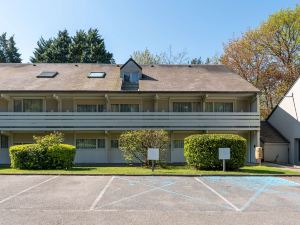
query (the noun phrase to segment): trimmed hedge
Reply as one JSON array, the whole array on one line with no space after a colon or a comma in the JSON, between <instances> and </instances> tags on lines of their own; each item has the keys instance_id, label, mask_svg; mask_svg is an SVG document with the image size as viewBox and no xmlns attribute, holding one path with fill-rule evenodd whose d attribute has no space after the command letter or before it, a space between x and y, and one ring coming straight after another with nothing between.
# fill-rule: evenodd
<instances>
[{"instance_id":1,"label":"trimmed hedge","mask_svg":"<svg viewBox=\"0 0 300 225\"><path fill-rule=\"evenodd\" d=\"M231 159L226 161L226 168L233 170L237 169L243 166L246 159L246 155L247 143L246 139L238 135L230 134L202 134L198 135L192 135L184 139L184 153L187 163L192 166L198 169L222 169L222 160L218 160L218 148L227 147L231 149Z\"/></svg>"},{"instance_id":2,"label":"trimmed hedge","mask_svg":"<svg viewBox=\"0 0 300 225\"><path fill-rule=\"evenodd\" d=\"M9 152L11 160L11 167L15 168L24 169L64 169L71 168L73 164L76 149L75 146L64 144L60 144L47 147L49 148L44 148L38 144L27 144L25 145L17 145L9 147Z\"/></svg>"}]
</instances>

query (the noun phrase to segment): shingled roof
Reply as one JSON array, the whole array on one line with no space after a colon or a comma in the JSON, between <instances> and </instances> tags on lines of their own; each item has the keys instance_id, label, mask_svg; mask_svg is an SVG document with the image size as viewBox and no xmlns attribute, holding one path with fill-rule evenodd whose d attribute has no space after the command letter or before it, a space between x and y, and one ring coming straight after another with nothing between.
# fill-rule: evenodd
<instances>
[{"instance_id":1,"label":"shingled roof","mask_svg":"<svg viewBox=\"0 0 300 225\"><path fill-rule=\"evenodd\" d=\"M122 92L121 87L122 81L120 77L120 69L121 65L111 64L56 64L0 64L0 91L4 92L23 91L69 91L114 92ZM139 82L139 92L233 92L259 92L259 90L245 80L222 65L141 65L143 74L142 78ZM43 71L57 71L58 75L53 78L36 78ZM93 71L106 72L105 78L88 78L87 75Z\"/></svg>"},{"instance_id":2,"label":"shingled roof","mask_svg":"<svg viewBox=\"0 0 300 225\"><path fill-rule=\"evenodd\" d=\"M263 143L289 143L289 141L283 137L283 135L270 124L266 121L261 121L261 134L260 138Z\"/></svg>"}]
</instances>

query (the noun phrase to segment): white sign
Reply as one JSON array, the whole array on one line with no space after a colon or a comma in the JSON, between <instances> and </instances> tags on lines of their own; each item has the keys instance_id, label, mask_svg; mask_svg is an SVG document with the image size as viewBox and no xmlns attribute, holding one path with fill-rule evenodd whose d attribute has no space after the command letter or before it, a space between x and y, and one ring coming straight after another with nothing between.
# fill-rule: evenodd
<instances>
[{"instance_id":1,"label":"white sign","mask_svg":"<svg viewBox=\"0 0 300 225\"><path fill-rule=\"evenodd\" d=\"M226 160L230 159L230 148L219 148L219 159L222 160Z\"/></svg>"},{"instance_id":2,"label":"white sign","mask_svg":"<svg viewBox=\"0 0 300 225\"><path fill-rule=\"evenodd\" d=\"M147 156L148 160L159 160L159 149L157 148L148 148L148 152Z\"/></svg>"}]
</instances>

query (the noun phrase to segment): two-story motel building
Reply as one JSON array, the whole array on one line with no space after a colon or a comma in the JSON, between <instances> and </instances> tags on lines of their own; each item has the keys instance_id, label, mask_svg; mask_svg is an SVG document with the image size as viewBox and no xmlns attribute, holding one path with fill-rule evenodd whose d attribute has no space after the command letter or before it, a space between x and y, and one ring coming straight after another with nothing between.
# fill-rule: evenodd
<instances>
[{"instance_id":1,"label":"two-story motel building","mask_svg":"<svg viewBox=\"0 0 300 225\"><path fill-rule=\"evenodd\" d=\"M245 80L222 65L138 65L134 60L130 59L123 65L109 64L0 64L0 129L1 133L0 154L0 164L6 164L10 163L8 151L9 146L17 144L33 143L33 135L45 134L54 131L60 131L64 133L66 143L77 145L75 163L123 163L124 159L119 149L118 137L123 131L137 129L163 129L169 132L170 139L169 162L174 163L184 162L183 147L183 139L191 134L208 133L231 133L238 134L246 138L248 142L248 152L247 161L254 161L254 147L259 146L260 122L258 90Z\"/></svg>"}]
</instances>

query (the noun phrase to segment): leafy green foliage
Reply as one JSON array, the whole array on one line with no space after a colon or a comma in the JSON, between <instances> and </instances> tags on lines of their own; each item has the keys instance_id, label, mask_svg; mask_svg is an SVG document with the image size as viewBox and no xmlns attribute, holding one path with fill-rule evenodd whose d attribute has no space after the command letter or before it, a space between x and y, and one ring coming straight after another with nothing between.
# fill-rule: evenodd
<instances>
[{"instance_id":1,"label":"leafy green foliage","mask_svg":"<svg viewBox=\"0 0 300 225\"><path fill-rule=\"evenodd\" d=\"M145 50L141 51L134 51L132 55L131 56L137 63L142 65L157 64L161 64L162 62L162 60L160 56L155 54L153 54L146 48Z\"/></svg>"},{"instance_id":2,"label":"leafy green foliage","mask_svg":"<svg viewBox=\"0 0 300 225\"><path fill-rule=\"evenodd\" d=\"M113 54L107 51L105 47L104 40L99 33L98 29L89 29L87 32L80 30L76 32L75 36L70 36L67 30L59 31L57 36L51 39L45 40L41 37L37 43L37 47L36 47L30 60L34 63L114 63Z\"/></svg>"},{"instance_id":3,"label":"leafy green foliage","mask_svg":"<svg viewBox=\"0 0 300 225\"><path fill-rule=\"evenodd\" d=\"M124 156L127 161L139 162L143 164L148 164L147 155L148 148L159 148L160 156L160 161L163 162L166 160L166 154L168 147L169 143L168 132L161 130L139 130L135 131L129 131L122 133L119 140L120 144L120 149L123 153Z\"/></svg>"},{"instance_id":4,"label":"leafy green foliage","mask_svg":"<svg viewBox=\"0 0 300 225\"><path fill-rule=\"evenodd\" d=\"M9 150L10 154L12 168L27 169L64 169L72 167L75 154L75 147L71 145L62 144L63 140L63 135L60 133L52 133L54 134L47 135L43 137L34 137L36 144L31 144L19 145L11 146Z\"/></svg>"},{"instance_id":5,"label":"leafy green foliage","mask_svg":"<svg viewBox=\"0 0 300 225\"><path fill-rule=\"evenodd\" d=\"M64 139L64 137L62 133L58 132L55 132L45 136L34 136L33 138L35 142L43 148L47 148L51 146L55 146L63 143Z\"/></svg>"},{"instance_id":6,"label":"leafy green foliage","mask_svg":"<svg viewBox=\"0 0 300 225\"><path fill-rule=\"evenodd\" d=\"M262 91L261 98L261 113L262 117L266 117L278 103L282 97L299 76L300 72L300 6L297 6L293 9L284 9L271 15L266 21L261 24L258 28L247 31L241 37L230 40L224 47L224 52L221 58L221 63L227 66L247 80Z\"/></svg>"},{"instance_id":7,"label":"leafy green foliage","mask_svg":"<svg viewBox=\"0 0 300 225\"><path fill-rule=\"evenodd\" d=\"M222 169L222 161L218 159L218 148L227 147L231 149L231 159L226 161L226 167L233 170L237 169L243 166L246 159L247 140L237 135L229 134L202 134L198 135L192 135L184 139L184 154L187 161L188 165L192 166L198 169Z\"/></svg>"},{"instance_id":8,"label":"leafy green foliage","mask_svg":"<svg viewBox=\"0 0 300 225\"><path fill-rule=\"evenodd\" d=\"M21 61L21 57L20 59L21 54L18 52L18 48L16 46L15 39L14 41L14 36L7 38L7 34L6 33L2 33L4 34L0 35L0 63L20 63Z\"/></svg>"}]
</instances>

